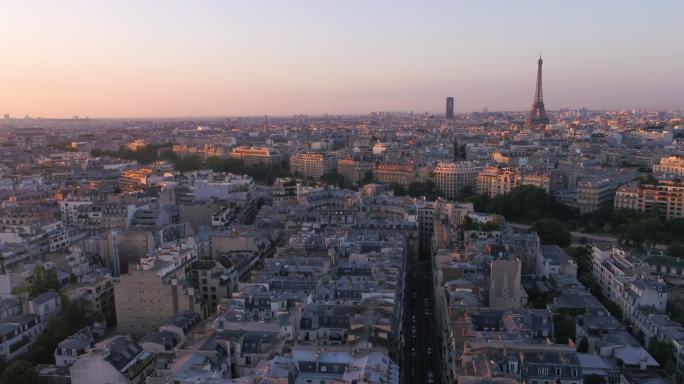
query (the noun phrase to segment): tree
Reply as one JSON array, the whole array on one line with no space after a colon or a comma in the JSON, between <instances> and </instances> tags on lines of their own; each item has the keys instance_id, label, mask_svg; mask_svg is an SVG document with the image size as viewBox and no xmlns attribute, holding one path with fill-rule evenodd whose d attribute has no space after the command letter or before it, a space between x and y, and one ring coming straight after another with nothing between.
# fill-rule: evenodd
<instances>
[{"instance_id":1,"label":"tree","mask_svg":"<svg viewBox=\"0 0 684 384\"><path fill-rule=\"evenodd\" d=\"M411 182L408 187L406 191L406 193L410 196L414 197L418 197L423 194L423 187L422 183L418 182Z\"/></svg>"},{"instance_id":2,"label":"tree","mask_svg":"<svg viewBox=\"0 0 684 384\"><path fill-rule=\"evenodd\" d=\"M586 313L584 309L563 308L557 310L554 314L553 320L554 324L554 336L556 343L563 344L567 344L570 340L575 338L576 330L576 316Z\"/></svg>"},{"instance_id":3,"label":"tree","mask_svg":"<svg viewBox=\"0 0 684 384\"><path fill-rule=\"evenodd\" d=\"M371 171L366 171L364 174L364 175L360 182L360 185L364 185L372 183L374 179L373 172Z\"/></svg>"},{"instance_id":4,"label":"tree","mask_svg":"<svg viewBox=\"0 0 684 384\"><path fill-rule=\"evenodd\" d=\"M640 176L638 180L638 184L641 185L657 185L658 181L653 175L653 174L648 173L650 174Z\"/></svg>"},{"instance_id":5,"label":"tree","mask_svg":"<svg viewBox=\"0 0 684 384\"><path fill-rule=\"evenodd\" d=\"M50 364L54 364L54 351L58 344L67 337L73 334L84 327L89 323L82 305L78 302L70 300L67 296L62 295L62 300L63 314L61 318L54 318L49 321L45 331L39 335L31 351L27 354L26 358L35 364L39 364L43 363Z\"/></svg>"},{"instance_id":6,"label":"tree","mask_svg":"<svg viewBox=\"0 0 684 384\"><path fill-rule=\"evenodd\" d=\"M42 293L46 292L50 290L56 290L60 288L60 285L57 276L56 271L52 270L46 270L43 266L39 266L34 269L33 274L32 280L29 289L29 296L32 298L37 296Z\"/></svg>"},{"instance_id":7,"label":"tree","mask_svg":"<svg viewBox=\"0 0 684 384\"><path fill-rule=\"evenodd\" d=\"M0 377L0 384L35 384L38 380L38 374L32 364L24 360L16 360L7 367Z\"/></svg>"},{"instance_id":8,"label":"tree","mask_svg":"<svg viewBox=\"0 0 684 384\"><path fill-rule=\"evenodd\" d=\"M321 180L326 183L330 185L338 186L340 188L348 188L347 182L344 176L336 170L334 169L322 175Z\"/></svg>"},{"instance_id":9,"label":"tree","mask_svg":"<svg viewBox=\"0 0 684 384\"><path fill-rule=\"evenodd\" d=\"M582 338L582 339L578 345L577 347L577 351L583 353L587 353L588 351L588 342L587 338Z\"/></svg>"},{"instance_id":10,"label":"tree","mask_svg":"<svg viewBox=\"0 0 684 384\"><path fill-rule=\"evenodd\" d=\"M592 269L592 257L590 249L585 246L581 247L567 247L565 250L572 259L572 260L576 262L578 266L578 274L590 273Z\"/></svg>"},{"instance_id":11,"label":"tree","mask_svg":"<svg viewBox=\"0 0 684 384\"><path fill-rule=\"evenodd\" d=\"M555 244L561 247L566 247L571 245L571 233L565 229L563 223L556 219L543 219L535 221L531 228L540 236L542 244Z\"/></svg>"},{"instance_id":12,"label":"tree","mask_svg":"<svg viewBox=\"0 0 684 384\"><path fill-rule=\"evenodd\" d=\"M670 243L667 249L667 254L674 257L684 258L684 242L682 241L675 241L671 243Z\"/></svg>"},{"instance_id":13,"label":"tree","mask_svg":"<svg viewBox=\"0 0 684 384\"><path fill-rule=\"evenodd\" d=\"M467 185L463 187L459 193L459 197L463 198L467 198L475 195L475 193L472 187L468 185Z\"/></svg>"},{"instance_id":14,"label":"tree","mask_svg":"<svg viewBox=\"0 0 684 384\"><path fill-rule=\"evenodd\" d=\"M577 211L559 203L544 190L535 186L527 185L514 188L509 194L499 195L490 199L478 199L478 203L485 203L484 206L475 207L477 210L492 213L497 213L503 215L508 221L516 221L529 223L540 219L553 217L562 221L566 221L578 217Z\"/></svg>"},{"instance_id":15,"label":"tree","mask_svg":"<svg viewBox=\"0 0 684 384\"><path fill-rule=\"evenodd\" d=\"M649 341L648 348L649 352L662 368L666 367L672 358L674 354L674 344L670 341L661 341L654 337Z\"/></svg>"},{"instance_id":16,"label":"tree","mask_svg":"<svg viewBox=\"0 0 684 384\"><path fill-rule=\"evenodd\" d=\"M491 200L488 195L475 195L465 198L464 200L473 204L474 210L480 212L490 212L488 209Z\"/></svg>"},{"instance_id":17,"label":"tree","mask_svg":"<svg viewBox=\"0 0 684 384\"><path fill-rule=\"evenodd\" d=\"M606 382L605 378L601 376L594 374L587 376L584 381L584 384L605 384Z\"/></svg>"},{"instance_id":18,"label":"tree","mask_svg":"<svg viewBox=\"0 0 684 384\"><path fill-rule=\"evenodd\" d=\"M390 188L393 190L395 195L398 196L405 196L406 194L406 188L402 185L398 183L392 183L391 185L390 183Z\"/></svg>"},{"instance_id":19,"label":"tree","mask_svg":"<svg viewBox=\"0 0 684 384\"><path fill-rule=\"evenodd\" d=\"M433 199L436 198L435 188L435 184L430 180L423 182L411 182L406 190L406 194L412 197L419 197L424 196L429 199Z\"/></svg>"},{"instance_id":20,"label":"tree","mask_svg":"<svg viewBox=\"0 0 684 384\"><path fill-rule=\"evenodd\" d=\"M197 170L205 168L205 165L199 157L195 155L191 155L180 158L173 163L180 172L185 172Z\"/></svg>"},{"instance_id":21,"label":"tree","mask_svg":"<svg viewBox=\"0 0 684 384\"><path fill-rule=\"evenodd\" d=\"M645 335L643 331L641 330L640 329L637 333L636 337L640 344L643 345L645 344Z\"/></svg>"}]
</instances>

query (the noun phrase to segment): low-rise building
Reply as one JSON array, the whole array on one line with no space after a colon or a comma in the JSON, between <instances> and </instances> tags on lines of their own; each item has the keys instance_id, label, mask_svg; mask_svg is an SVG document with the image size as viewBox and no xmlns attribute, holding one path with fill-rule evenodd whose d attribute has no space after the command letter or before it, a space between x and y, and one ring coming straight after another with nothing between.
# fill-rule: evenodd
<instances>
[{"instance_id":1,"label":"low-rise building","mask_svg":"<svg viewBox=\"0 0 684 384\"><path fill-rule=\"evenodd\" d=\"M522 294L521 279L521 262L519 259L511 260L491 260L490 267L489 308L506 309L520 308L522 305L521 298Z\"/></svg>"},{"instance_id":2,"label":"low-rise building","mask_svg":"<svg viewBox=\"0 0 684 384\"><path fill-rule=\"evenodd\" d=\"M62 367L67 367L73 365L78 359L82 355L90 351L95 346L95 339L89 327L87 327L80 330L76 333L68 337L60 342L54 352L55 362L56 365Z\"/></svg>"},{"instance_id":3,"label":"low-rise building","mask_svg":"<svg viewBox=\"0 0 684 384\"><path fill-rule=\"evenodd\" d=\"M42 322L40 316L36 314L28 313L19 316L10 322L0 323L0 355L7 361L11 360L21 355L28 353L38 337L45 329L46 323Z\"/></svg>"},{"instance_id":4,"label":"low-rise building","mask_svg":"<svg viewBox=\"0 0 684 384\"><path fill-rule=\"evenodd\" d=\"M117 335L98 344L89 351L82 355L71 365L70 369L72 384L108 383L113 384L137 384L144 383L146 379L155 369L153 353L144 351L140 345L128 336Z\"/></svg>"}]
</instances>

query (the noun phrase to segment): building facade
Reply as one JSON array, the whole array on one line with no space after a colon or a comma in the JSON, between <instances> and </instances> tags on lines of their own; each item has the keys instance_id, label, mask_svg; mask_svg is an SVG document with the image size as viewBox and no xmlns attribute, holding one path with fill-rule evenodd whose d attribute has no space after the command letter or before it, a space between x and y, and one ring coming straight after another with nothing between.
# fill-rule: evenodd
<instances>
[{"instance_id":1,"label":"building facade","mask_svg":"<svg viewBox=\"0 0 684 384\"><path fill-rule=\"evenodd\" d=\"M333 157L327 154L319 153L298 153L290 156L290 169L293 173L297 173L304 177L320 178L323 175L333 169L336 164Z\"/></svg>"},{"instance_id":2,"label":"building facade","mask_svg":"<svg viewBox=\"0 0 684 384\"><path fill-rule=\"evenodd\" d=\"M660 159L659 163L653 165L653 173L673 177L684 177L684 158L677 156L668 156Z\"/></svg>"},{"instance_id":3,"label":"building facade","mask_svg":"<svg viewBox=\"0 0 684 384\"><path fill-rule=\"evenodd\" d=\"M247 147L242 146L233 148L229 156L231 158L239 159L243 160L245 164L250 166L261 165L269 167L280 164L282 157L278 152L266 147L259 147L257 146Z\"/></svg>"},{"instance_id":4,"label":"building facade","mask_svg":"<svg viewBox=\"0 0 684 384\"><path fill-rule=\"evenodd\" d=\"M407 187L411 182L415 181L415 165L411 162L410 162L406 164L382 163L376 164L374 168L374 174L377 181L386 184L399 184Z\"/></svg>"},{"instance_id":5,"label":"building facade","mask_svg":"<svg viewBox=\"0 0 684 384\"><path fill-rule=\"evenodd\" d=\"M684 217L684 184L673 181L659 181L658 184L635 184L623 186L618 189L615 196L614 207L622 209L631 209L646 213L659 214L664 216L669 219L674 218Z\"/></svg>"},{"instance_id":6,"label":"building facade","mask_svg":"<svg viewBox=\"0 0 684 384\"><path fill-rule=\"evenodd\" d=\"M476 182L478 175L482 168L479 164L469 161L461 161L459 162L439 162L435 168L434 173L434 177L435 185L438 191L448 198L456 198L466 189L474 190L476 186Z\"/></svg>"}]
</instances>

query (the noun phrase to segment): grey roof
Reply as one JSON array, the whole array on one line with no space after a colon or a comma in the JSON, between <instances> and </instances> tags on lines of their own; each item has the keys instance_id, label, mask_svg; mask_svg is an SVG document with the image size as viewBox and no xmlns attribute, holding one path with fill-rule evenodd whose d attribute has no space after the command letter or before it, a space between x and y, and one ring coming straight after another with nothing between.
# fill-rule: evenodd
<instances>
[{"instance_id":1,"label":"grey roof","mask_svg":"<svg viewBox=\"0 0 684 384\"><path fill-rule=\"evenodd\" d=\"M109 354L105 359L120 372L124 367L143 351L139 344L134 341L128 336L119 335L111 339L108 346Z\"/></svg>"},{"instance_id":2,"label":"grey roof","mask_svg":"<svg viewBox=\"0 0 684 384\"><path fill-rule=\"evenodd\" d=\"M206 364L212 364L208 356L198 353L192 353L180 357L174 362L171 368L174 374L174 379L190 379L198 376L202 377L206 375L206 372L201 367Z\"/></svg>"},{"instance_id":3,"label":"grey roof","mask_svg":"<svg viewBox=\"0 0 684 384\"><path fill-rule=\"evenodd\" d=\"M58 344L58 348L67 349L86 349L94 344L94 340L89 330L87 326L73 335L63 340Z\"/></svg>"},{"instance_id":4,"label":"grey roof","mask_svg":"<svg viewBox=\"0 0 684 384\"><path fill-rule=\"evenodd\" d=\"M155 343L163 346L167 350L172 350L180 341L180 337L175 333L170 331L162 330L157 332L151 332L144 336L140 341L140 343Z\"/></svg>"},{"instance_id":5,"label":"grey roof","mask_svg":"<svg viewBox=\"0 0 684 384\"><path fill-rule=\"evenodd\" d=\"M0 299L0 312L4 311L9 309L20 305L19 301L13 298L4 298Z\"/></svg>"},{"instance_id":6,"label":"grey roof","mask_svg":"<svg viewBox=\"0 0 684 384\"><path fill-rule=\"evenodd\" d=\"M2 323L4 324L0 324L0 336L4 336L13 333L18 326L16 323Z\"/></svg>"},{"instance_id":7,"label":"grey roof","mask_svg":"<svg viewBox=\"0 0 684 384\"><path fill-rule=\"evenodd\" d=\"M59 293L55 291L50 291L40 294L31 300L34 302L32 303L40 305L52 300L53 300L59 297Z\"/></svg>"},{"instance_id":8,"label":"grey roof","mask_svg":"<svg viewBox=\"0 0 684 384\"><path fill-rule=\"evenodd\" d=\"M271 333L257 333L249 332L244 335L242 345L241 351L243 355L248 354L253 354L262 353L264 345L273 345L277 340L278 335Z\"/></svg>"},{"instance_id":9,"label":"grey roof","mask_svg":"<svg viewBox=\"0 0 684 384\"><path fill-rule=\"evenodd\" d=\"M557 264L561 264L568 259L567 253L561 248L557 245L541 245L540 249L542 254L544 258Z\"/></svg>"},{"instance_id":10,"label":"grey roof","mask_svg":"<svg viewBox=\"0 0 684 384\"><path fill-rule=\"evenodd\" d=\"M184 333L186 333L195 326L201 321L201 316L195 312L189 311L183 311L175 314L167 321L165 325L175 326L182 329Z\"/></svg>"}]
</instances>

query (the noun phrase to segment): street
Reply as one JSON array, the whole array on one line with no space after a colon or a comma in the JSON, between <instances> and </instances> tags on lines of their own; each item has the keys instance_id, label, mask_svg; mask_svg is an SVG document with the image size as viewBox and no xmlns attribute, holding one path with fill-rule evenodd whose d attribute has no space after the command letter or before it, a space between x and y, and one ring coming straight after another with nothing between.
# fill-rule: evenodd
<instances>
[{"instance_id":1,"label":"street","mask_svg":"<svg viewBox=\"0 0 684 384\"><path fill-rule=\"evenodd\" d=\"M402 375L404 383L440 383L440 340L432 334L439 331L434 329L433 309L434 303L432 284L432 276L429 263L415 261L409 269L407 287L407 301L404 330L405 347L403 353Z\"/></svg>"}]
</instances>

